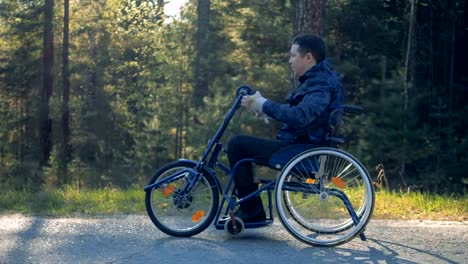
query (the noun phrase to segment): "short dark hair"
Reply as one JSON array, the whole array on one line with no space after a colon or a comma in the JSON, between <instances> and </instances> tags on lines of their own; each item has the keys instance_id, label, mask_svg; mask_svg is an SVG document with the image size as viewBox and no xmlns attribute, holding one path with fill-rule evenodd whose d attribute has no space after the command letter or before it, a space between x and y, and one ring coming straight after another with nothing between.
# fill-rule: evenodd
<instances>
[{"instance_id":1,"label":"short dark hair","mask_svg":"<svg viewBox=\"0 0 468 264\"><path fill-rule=\"evenodd\" d=\"M325 59L326 57L326 47L324 41L318 35L308 34L303 34L295 37L292 43L298 45L299 47L298 49L302 56L306 55L307 53L311 53L315 59L317 63Z\"/></svg>"}]
</instances>

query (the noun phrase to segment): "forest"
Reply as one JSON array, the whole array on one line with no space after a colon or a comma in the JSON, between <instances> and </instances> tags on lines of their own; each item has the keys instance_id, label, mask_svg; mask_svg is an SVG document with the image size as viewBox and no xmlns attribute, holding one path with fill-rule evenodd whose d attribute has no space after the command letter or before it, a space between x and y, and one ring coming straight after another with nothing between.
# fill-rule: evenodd
<instances>
[{"instance_id":1,"label":"forest","mask_svg":"<svg viewBox=\"0 0 468 264\"><path fill-rule=\"evenodd\" d=\"M466 0L187 0L178 16L166 16L164 9L169 0L0 0L0 191L9 189L35 191L72 186L79 188L98 188L113 186L121 188L142 187L158 167L179 158L198 159L235 99L235 88L246 83L270 99L280 102L295 85L288 62L291 42L295 35L303 33L320 34L327 42L327 55L343 82L346 104L361 105L366 113L346 121L342 132L347 142L340 147L351 153L365 165L378 187L444 193L465 193L468 185L468 105L468 77L466 69L467 42ZM273 138L281 124L275 122L265 123L246 112L238 112L222 140L226 143L231 136L241 133Z\"/></svg>"}]
</instances>

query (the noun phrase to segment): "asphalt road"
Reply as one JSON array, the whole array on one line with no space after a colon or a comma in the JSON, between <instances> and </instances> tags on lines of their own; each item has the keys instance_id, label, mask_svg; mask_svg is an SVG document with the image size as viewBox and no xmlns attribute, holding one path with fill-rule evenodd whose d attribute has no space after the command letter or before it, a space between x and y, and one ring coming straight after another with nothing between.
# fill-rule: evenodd
<instances>
[{"instance_id":1,"label":"asphalt road","mask_svg":"<svg viewBox=\"0 0 468 264\"><path fill-rule=\"evenodd\" d=\"M398 221L389 221L371 220L366 232L369 239L365 242L357 238L341 246L329 248L311 247L296 240L282 227L278 220L271 226L263 228L247 230L235 238L229 237L223 231L215 230L212 226L197 236L190 238L176 238L167 236L158 230L145 215L128 215L97 217L58 218L28 217L20 215L0 215L0 263L164 263L290 263L468 263L468 222Z\"/></svg>"}]
</instances>

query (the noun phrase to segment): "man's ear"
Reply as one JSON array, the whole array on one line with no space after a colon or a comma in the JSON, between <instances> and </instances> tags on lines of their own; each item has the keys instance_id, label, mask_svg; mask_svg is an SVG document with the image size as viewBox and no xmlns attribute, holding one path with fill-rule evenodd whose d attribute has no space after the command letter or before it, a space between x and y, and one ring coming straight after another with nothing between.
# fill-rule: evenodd
<instances>
[{"instance_id":1,"label":"man's ear","mask_svg":"<svg viewBox=\"0 0 468 264\"><path fill-rule=\"evenodd\" d=\"M312 54L311 53L307 53L306 56L307 61L315 65L316 64L316 60Z\"/></svg>"}]
</instances>

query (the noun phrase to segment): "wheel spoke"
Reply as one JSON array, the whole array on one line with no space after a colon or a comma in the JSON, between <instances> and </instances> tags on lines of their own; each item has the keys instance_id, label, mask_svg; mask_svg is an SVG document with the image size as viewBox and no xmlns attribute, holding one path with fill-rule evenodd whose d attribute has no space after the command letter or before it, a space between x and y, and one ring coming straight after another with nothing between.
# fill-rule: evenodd
<instances>
[{"instance_id":1,"label":"wheel spoke","mask_svg":"<svg viewBox=\"0 0 468 264\"><path fill-rule=\"evenodd\" d=\"M367 223L371 215L374 204L374 194L369 175L363 166L353 157L344 151L328 148L320 148L304 152L286 165L281 173L276 186L276 205L279 216L286 229L297 238L312 245L330 246L346 242L360 233ZM356 209L355 213L360 220L358 224L354 223L346 204L350 204ZM307 183L306 177L310 176L313 167L317 168L313 177L319 180L318 184ZM306 189L315 190L305 194ZM316 186L324 186L319 188Z\"/></svg>"},{"instance_id":2,"label":"wheel spoke","mask_svg":"<svg viewBox=\"0 0 468 264\"><path fill-rule=\"evenodd\" d=\"M167 184L158 185L146 193L146 206L148 214L155 225L164 232L170 235L177 236L192 236L204 230L212 221L218 208L219 198L219 193L218 188L209 174L202 173L197 176L198 177L192 188L187 188L188 183L193 181L194 173L186 173L182 178L175 172L190 169L192 172L194 164L183 161L179 161L168 165L157 172L149 184L158 181L164 181L166 178L178 175L176 180L169 179Z\"/></svg>"}]
</instances>

